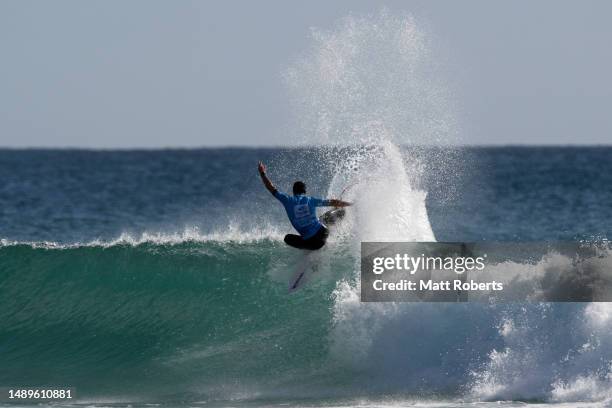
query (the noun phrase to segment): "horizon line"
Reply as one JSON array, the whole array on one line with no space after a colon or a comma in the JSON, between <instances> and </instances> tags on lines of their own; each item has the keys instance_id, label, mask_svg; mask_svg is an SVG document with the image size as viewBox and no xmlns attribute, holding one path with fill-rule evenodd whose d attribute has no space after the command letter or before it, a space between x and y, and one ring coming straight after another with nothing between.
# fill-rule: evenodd
<instances>
[{"instance_id":1,"label":"horizon line","mask_svg":"<svg viewBox=\"0 0 612 408\"><path fill-rule=\"evenodd\" d=\"M43 150L52 151L155 151L209 150L229 150L233 149L240 150L279 149L291 150L300 149L308 149L326 147L348 147L353 145L333 146L335 145L260 145L256 146L250 145L214 145L210 146L154 146L148 147L144 146L112 147L61 146L0 146L0 151L39 151ZM603 143L583 144L576 143L556 144L524 144L518 143L498 144L494 143L490 144L475 144L477 143L435 145L423 144L399 144L400 147L433 148L607 148L612 147L612 142L607 144Z\"/></svg>"}]
</instances>

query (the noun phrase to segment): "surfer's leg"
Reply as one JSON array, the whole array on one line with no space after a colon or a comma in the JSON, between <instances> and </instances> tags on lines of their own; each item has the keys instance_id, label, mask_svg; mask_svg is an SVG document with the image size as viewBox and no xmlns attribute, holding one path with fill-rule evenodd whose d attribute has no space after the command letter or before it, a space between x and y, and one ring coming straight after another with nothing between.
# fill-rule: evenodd
<instances>
[{"instance_id":1,"label":"surfer's leg","mask_svg":"<svg viewBox=\"0 0 612 408\"><path fill-rule=\"evenodd\" d=\"M295 248L302 249L307 249L306 241L299 235L291 234L286 234L284 238L284 242L288 245Z\"/></svg>"},{"instance_id":2,"label":"surfer's leg","mask_svg":"<svg viewBox=\"0 0 612 408\"><path fill-rule=\"evenodd\" d=\"M328 229L322 226L319 230L314 236L307 239L303 239L300 235L288 234L284 237L284 242L288 245L300 249L317 250L321 248L325 245L327 238L329 234Z\"/></svg>"},{"instance_id":3,"label":"surfer's leg","mask_svg":"<svg viewBox=\"0 0 612 408\"><path fill-rule=\"evenodd\" d=\"M326 243L327 237L328 239L329 231L323 225L316 234L312 237L304 241L306 245L306 249L317 250L323 247Z\"/></svg>"}]
</instances>

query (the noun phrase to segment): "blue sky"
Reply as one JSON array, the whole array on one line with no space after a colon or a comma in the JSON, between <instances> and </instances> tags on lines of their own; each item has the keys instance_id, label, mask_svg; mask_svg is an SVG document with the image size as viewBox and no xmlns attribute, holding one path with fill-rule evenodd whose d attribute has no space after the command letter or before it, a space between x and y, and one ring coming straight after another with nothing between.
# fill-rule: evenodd
<instances>
[{"instance_id":1,"label":"blue sky","mask_svg":"<svg viewBox=\"0 0 612 408\"><path fill-rule=\"evenodd\" d=\"M612 47L611 2L499 1L338 1L330 2L242 1L29 1L3 0L0 5L0 147L189 147L239 145L281 145L290 143L286 135L291 110L282 77L283 70L311 44L310 27L332 29L336 21L344 16L374 13L387 6L391 13L410 13L425 29L442 68L439 72L453 96L459 144L609 144L612 140L612 117L610 110L612 95Z\"/></svg>"}]
</instances>

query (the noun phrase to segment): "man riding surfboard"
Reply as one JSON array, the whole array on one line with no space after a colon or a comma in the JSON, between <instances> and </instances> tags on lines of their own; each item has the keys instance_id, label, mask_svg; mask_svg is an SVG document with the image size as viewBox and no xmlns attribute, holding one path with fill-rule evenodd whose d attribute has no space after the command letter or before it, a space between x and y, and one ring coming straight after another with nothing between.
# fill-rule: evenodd
<instances>
[{"instance_id":1,"label":"man riding surfboard","mask_svg":"<svg viewBox=\"0 0 612 408\"><path fill-rule=\"evenodd\" d=\"M338 210L338 208L350 206L351 203L336 199L323 199L307 196L305 183L301 181L296 181L293 186L293 197L287 194L279 191L272 183L266 174L266 166L260 161L258 165L258 170L264 185L270 193L282 203L285 208L288 217L292 225L300 235L292 234L287 234L284 238L284 242L290 246L301 249L317 250L325 245L329 232L327 228L319 219L316 214L316 207L330 206L337 208L327 212L321 217L326 224L332 224L344 216L344 210Z\"/></svg>"}]
</instances>

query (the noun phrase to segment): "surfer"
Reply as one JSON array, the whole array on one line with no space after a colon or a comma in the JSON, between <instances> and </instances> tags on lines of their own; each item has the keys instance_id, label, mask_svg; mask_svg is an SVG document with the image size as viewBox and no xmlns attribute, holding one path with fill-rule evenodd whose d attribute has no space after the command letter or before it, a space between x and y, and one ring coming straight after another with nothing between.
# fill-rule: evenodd
<instances>
[{"instance_id":1,"label":"surfer","mask_svg":"<svg viewBox=\"0 0 612 408\"><path fill-rule=\"evenodd\" d=\"M292 234L287 234L284 238L284 242L290 246L301 249L317 250L324 246L328 237L329 233L326 225L331 225L340 220L344 215L345 211L342 207L350 206L351 203L336 199L323 199L307 196L305 183L301 181L296 181L293 186L293 197L287 194L279 191L272 183L266 174L266 166L260 161L258 165L258 169L263 183L269 192L283 204L290 222L300 235ZM316 207L321 207L323 206L331 206L336 208L327 212L319 219L316 214Z\"/></svg>"}]
</instances>

